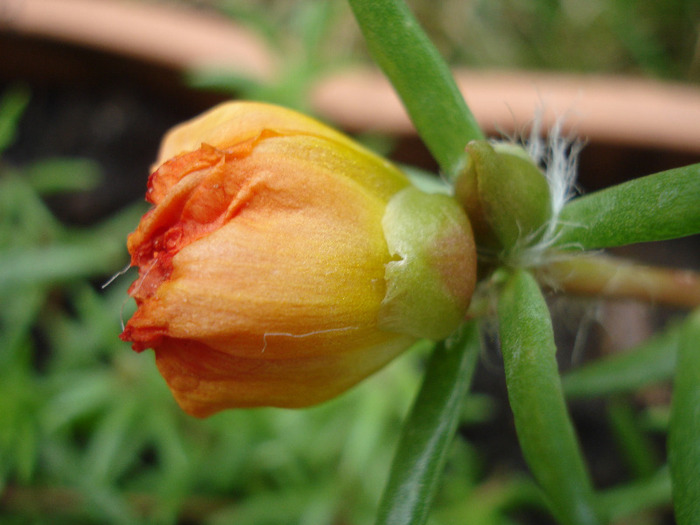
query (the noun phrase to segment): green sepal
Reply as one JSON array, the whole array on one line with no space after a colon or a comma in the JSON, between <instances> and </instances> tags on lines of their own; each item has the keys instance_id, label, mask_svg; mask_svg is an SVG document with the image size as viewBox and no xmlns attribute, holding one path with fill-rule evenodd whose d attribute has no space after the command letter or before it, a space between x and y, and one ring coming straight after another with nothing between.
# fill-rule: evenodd
<instances>
[{"instance_id":1,"label":"green sepal","mask_svg":"<svg viewBox=\"0 0 700 525\"><path fill-rule=\"evenodd\" d=\"M472 224L477 244L490 250L507 251L533 243L544 233L544 227L552 213L550 192L546 178L520 147L509 144L493 146L486 141L471 141L467 146L468 160L464 170L456 182L456 196L465 208Z\"/></svg>"},{"instance_id":2,"label":"green sepal","mask_svg":"<svg viewBox=\"0 0 700 525\"><path fill-rule=\"evenodd\" d=\"M426 194L412 187L402 190L393 196L387 205L382 224L389 252L394 259L387 264L385 270L386 294L379 311L379 328L386 330L436 340L443 339L453 332L464 318L475 286L476 264L476 253L471 228L465 213L456 201L448 196L440 194Z\"/></svg>"}]
</instances>

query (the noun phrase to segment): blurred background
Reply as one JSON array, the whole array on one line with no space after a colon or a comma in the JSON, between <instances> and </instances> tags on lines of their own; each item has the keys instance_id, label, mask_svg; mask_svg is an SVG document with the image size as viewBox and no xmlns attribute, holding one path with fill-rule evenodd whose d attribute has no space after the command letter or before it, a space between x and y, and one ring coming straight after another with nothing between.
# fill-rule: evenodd
<instances>
[{"instance_id":1,"label":"blurred background","mask_svg":"<svg viewBox=\"0 0 700 525\"><path fill-rule=\"evenodd\" d=\"M128 263L124 240L146 208L143 198L147 176L165 130L229 97L265 100L307 111L340 127L395 161L436 173L437 168L407 120L387 83L375 72L347 5L340 0L269 1L0 0L0 523L325 524L370 524L384 483L403 418L419 385L426 345L411 351L343 397L304 411L269 409L229 411L200 422L181 412L155 369L152 353L135 354L117 335L134 309L125 292L135 275L131 271L102 286ZM628 179L700 161L700 2L696 0L593 0L416 0L407 2L456 72L479 121L490 134L523 135L538 106L566 119L567 130L587 142L579 161L581 189L591 191ZM527 476L512 428L497 349L486 350L464 412L460 440L455 443L432 519L434 523L547 523L541 498ZM613 411L592 402L572 406L597 485L603 487L627 480L663 461L662 426L669 391L662 386L618 403ZM563 367L635 344L677 313L628 303L613 305L554 299ZM628 248L619 253L654 263L697 268L699 240L695 238ZM630 416L646 427L648 462L631 467L616 451L615 419ZM672 523L666 505L632 523Z\"/></svg>"}]
</instances>

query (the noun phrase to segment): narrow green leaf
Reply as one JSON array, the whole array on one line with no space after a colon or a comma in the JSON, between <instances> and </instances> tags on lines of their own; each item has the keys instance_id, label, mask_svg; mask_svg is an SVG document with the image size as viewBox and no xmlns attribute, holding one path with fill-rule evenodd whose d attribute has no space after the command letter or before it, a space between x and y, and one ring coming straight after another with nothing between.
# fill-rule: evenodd
<instances>
[{"instance_id":1,"label":"narrow green leaf","mask_svg":"<svg viewBox=\"0 0 700 525\"><path fill-rule=\"evenodd\" d=\"M48 208L46 204L21 174L3 166L0 182L0 245L0 254L9 246L27 246L40 243L45 244L51 241L63 228Z\"/></svg>"},{"instance_id":2,"label":"narrow green leaf","mask_svg":"<svg viewBox=\"0 0 700 525\"><path fill-rule=\"evenodd\" d=\"M613 523L640 512L670 503L671 497L671 481L668 468L662 468L651 477L628 484L610 489L598 495L597 504L602 514L606 515Z\"/></svg>"},{"instance_id":3,"label":"narrow green leaf","mask_svg":"<svg viewBox=\"0 0 700 525\"><path fill-rule=\"evenodd\" d=\"M700 513L700 351L698 344L700 337L700 309L689 317L684 323L679 344L678 366L675 375L669 436L669 459L673 489L673 502L678 525L687 525L696 524Z\"/></svg>"},{"instance_id":4,"label":"narrow green leaf","mask_svg":"<svg viewBox=\"0 0 700 525\"><path fill-rule=\"evenodd\" d=\"M568 372L562 377L562 385L567 398L592 398L633 391L645 386L672 378L675 369L677 349L680 330L680 325L671 325L667 330L654 336L633 349L604 358Z\"/></svg>"},{"instance_id":5,"label":"narrow green leaf","mask_svg":"<svg viewBox=\"0 0 700 525\"><path fill-rule=\"evenodd\" d=\"M390 80L403 102L419 134L447 176L454 177L463 165L465 157L464 147L471 140L485 138L463 98L447 65L402 0L348 0L374 59Z\"/></svg>"},{"instance_id":6,"label":"narrow green leaf","mask_svg":"<svg viewBox=\"0 0 700 525\"><path fill-rule=\"evenodd\" d=\"M543 488L553 512L563 525L590 525L600 523L593 506L593 492L564 399L555 356L556 350L549 311L535 279L524 270L516 270L509 278L499 298L499 330L509 398L522 451L533 474Z\"/></svg>"},{"instance_id":7,"label":"narrow green leaf","mask_svg":"<svg viewBox=\"0 0 700 525\"><path fill-rule=\"evenodd\" d=\"M21 483L29 483L34 472L39 459L39 447L40 435L38 427L32 419L24 418L20 420L15 428L16 437L14 455L13 459L16 467L17 475Z\"/></svg>"},{"instance_id":8,"label":"narrow green leaf","mask_svg":"<svg viewBox=\"0 0 700 525\"><path fill-rule=\"evenodd\" d=\"M86 191L95 188L100 181L101 173L99 165L94 161L89 159L57 158L50 158L34 162L25 169L24 173L33 188L39 193L43 195L75 191Z\"/></svg>"},{"instance_id":9,"label":"narrow green leaf","mask_svg":"<svg viewBox=\"0 0 700 525\"><path fill-rule=\"evenodd\" d=\"M15 478L22 483L29 483L39 462L39 451L40 431L36 419L36 413L45 393L32 373L31 365L15 361L2 369L0 377L0 493L8 482Z\"/></svg>"},{"instance_id":10,"label":"narrow green leaf","mask_svg":"<svg viewBox=\"0 0 700 525\"><path fill-rule=\"evenodd\" d=\"M125 248L111 240L103 240L92 242L63 244L45 247L35 247L19 249L11 249L0 255L0 291L20 283L25 284L35 283L39 284L48 283L75 278L93 277L106 274L117 269L120 263L126 260Z\"/></svg>"},{"instance_id":11,"label":"narrow green leaf","mask_svg":"<svg viewBox=\"0 0 700 525\"><path fill-rule=\"evenodd\" d=\"M193 88L213 90L217 90L226 93L234 93L238 95L242 95L248 98L265 90L264 84L260 81L256 79L239 72L223 72L218 69L212 69L208 67L201 67L199 68L194 68L184 73L186 82Z\"/></svg>"},{"instance_id":12,"label":"narrow green leaf","mask_svg":"<svg viewBox=\"0 0 700 525\"><path fill-rule=\"evenodd\" d=\"M0 347L2 351L0 355L0 368L4 369L9 366L15 358L19 348L30 335L30 331L46 299L47 291L39 287L22 287L12 294L3 295L2 304L0 308Z\"/></svg>"},{"instance_id":13,"label":"narrow green leaf","mask_svg":"<svg viewBox=\"0 0 700 525\"><path fill-rule=\"evenodd\" d=\"M135 453L134 446L140 445L139 441L143 439L144 427L138 423L139 411L139 404L143 401L134 396L114 401L112 406L105 410L92 435L83 457L85 476L94 482L100 484L115 479L127 465L134 460Z\"/></svg>"},{"instance_id":14,"label":"narrow green leaf","mask_svg":"<svg viewBox=\"0 0 700 525\"><path fill-rule=\"evenodd\" d=\"M474 321L464 325L452 337L437 345L429 362L423 384L403 429L388 482L378 512L377 525L419 525L426 521L448 451L460 416L462 404L469 386L479 351L478 327Z\"/></svg>"},{"instance_id":15,"label":"narrow green leaf","mask_svg":"<svg viewBox=\"0 0 700 525\"><path fill-rule=\"evenodd\" d=\"M7 91L0 99L0 152L3 152L13 141L15 137L19 121L25 109L29 102L30 96L28 89L17 87Z\"/></svg>"},{"instance_id":16,"label":"narrow green leaf","mask_svg":"<svg viewBox=\"0 0 700 525\"><path fill-rule=\"evenodd\" d=\"M575 199L565 206L560 217L563 226L557 241L559 247L567 249L597 249L636 243L676 238L700 233L700 163L640 178Z\"/></svg>"},{"instance_id":17,"label":"narrow green leaf","mask_svg":"<svg viewBox=\"0 0 700 525\"><path fill-rule=\"evenodd\" d=\"M82 372L67 374L55 382L57 391L46 404L40 415L43 425L51 432L78 419L105 409L105 405L113 399L114 385L110 372L92 368L89 372Z\"/></svg>"},{"instance_id":18,"label":"narrow green leaf","mask_svg":"<svg viewBox=\"0 0 700 525\"><path fill-rule=\"evenodd\" d=\"M220 510L207 519L206 523L213 525L228 525L233 524L240 525L279 524L304 523L302 519L308 504L319 493L319 486L306 486L300 485L277 490L271 489L258 489L249 496L224 509Z\"/></svg>"},{"instance_id":19,"label":"narrow green leaf","mask_svg":"<svg viewBox=\"0 0 700 525\"><path fill-rule=\"evenodd\" d=\"M607 403L608 421L619 450L629 471L637 478L646 478L652 476L658 468L660 463L656 449L648 432L641 427L638 415L629 400L619 397L615 397Z\"/></svg>"},{"instance_id":20,"label":"narrow green leaf","mask_svg":"<svg viewBox=\"0 0 700 525\"><path fill-rule=\"evenodd\" d=\"M94 228L74 234L70 240L45 246L14 247L0 253L0 290L9 289L20 284L33 283L48 283L77 278L89 278L107 274L116 270L127 261L126 252L126 234L135 227L144 208L141 204L127 208Z\"/></svg>"},{"instance_id":21,"label":"narrow green leaf","mask_svg":"<svg viewBox=\"0 0 700 525\"><path fill-rule=\"evenodd\" d=\"M312 2L303 4L296 10L294 24L299 34L300 41L303 46L305 58L310 62L317 63L322 61L322 56L324 53L324 40L332 29L333 23L337 18L339 11L340 4L332 2Z\"/></svg>"},{"instance_id":22,"label":"narrow green leaf","mask_svg":"<svg viewBox=\"0 0 700 525\"><path fill-rule=\"evenodd\" d=\"M506 476L502 473L498 473L472 490L462 487L462 494L453 496L454 503L443 506L435 511L435 523L449 525L516 525L515 521L508 517L522 509L546 512L547 506L541 490L532 479L518 474Z\"/></svg>"}]
</instances>

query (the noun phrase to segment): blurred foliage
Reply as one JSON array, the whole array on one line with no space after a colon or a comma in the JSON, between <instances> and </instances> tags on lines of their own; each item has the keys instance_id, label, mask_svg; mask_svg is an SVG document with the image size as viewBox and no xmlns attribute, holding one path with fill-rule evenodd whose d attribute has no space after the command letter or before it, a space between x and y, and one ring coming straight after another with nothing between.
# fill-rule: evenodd
<instances>
[{"instance_id":1,"label":"blurred foliage","mask_svg":"<svg viewBox=\"0 0 700 525\"><path fill-rule=\"evenodd\" d=\"M669 78L698 80L700 61L698 43L700 4L694 0L672 0L661 2L653 0L597 0L586 2L563 0L500 0L496 1L478 0L467 1L447 0L436 2L409 0L419 18L450 61L476 66L528 68L562 71L639 74Z\"/></svg>"},{"instance_id":2,"label":"blurred foliage","mask_svg":"<svg viewBox=\"0 0 700 525\"><path fill-rule=\"evenodd\" d=\"M480 68L505 68L641 75L695 82L700 81L700 4L695 0L596 0L585 2L567 0L407 0L408 4L444 57L452 64ZM345 2L341 0L320 1L314 0L180 0L180 3L202 6L220 11L249 26L265 37L280 54L284 63L296 70L298 81L309 78L299 74L302 68L308 73L321 67L335 68L356 60L369 60L359 31Z\"/></svg>"},{"instance_id":3,"label":"blurred foliage","mask_svg":"<svg viewBox=\"0 0 700 525\"><path fill-rule=\"evenodd\" d=\"M238 97L266 101L301 110L307 110L306 97L312 84L321 75L350 61L357 35L348 23L353 21L345 3L336 0L326 1L276 2L240 2L223 0L206 3L212 8L253 29L265 39L279 56L281 68L270 81L264 83L233 72L206 69L189 72L189 81L193 86L235 93Z\"/></svg>"}]
</instances>

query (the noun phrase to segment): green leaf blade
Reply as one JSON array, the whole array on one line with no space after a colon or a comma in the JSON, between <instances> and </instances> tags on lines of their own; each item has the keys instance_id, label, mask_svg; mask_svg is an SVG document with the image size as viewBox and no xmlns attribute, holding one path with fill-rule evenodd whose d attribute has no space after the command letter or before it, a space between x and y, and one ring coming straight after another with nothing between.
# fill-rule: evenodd
<instances>
[{"instance_id":1,"label":"green leaf blade","mask_svg":"<svg viewBox=\"0 0 700 525\"><path fill-rule=\"evenodd\" d=\"M476 321L465 325L451 338L438 344L429 362L423 384L402 432L388 482L379 509L376 525L419 525L425 523L442 471L448 449L456 429L463 401L466 395L476 363L480 348Z\"/></svg>"},{"instance_id":2,"label":"green leaf blade","mask_svg":"<svg viewBox=\"0 0 700 525\"><path fill-rule=\"evenodd\" d=\"M406 5L400 0L348 0L362 31L372 56L390 80L403 102L419 134L447 176L454 177L463 165L465 156L464 148L470 140L485 138L460 92L449 68L421 28Z\"/></svg>"},{"instance_id":3,"label":"green leaf blade","mask_svg":"<svg viewBox=\"0 0 700 525\"><path fill-rule=\"evenodd\" d=\"M565 206L560 217L562 228L556 244L561 248L589 250L645 242L672 239L700 233L700 163L639 178L575 199Z\"/></svg>"},{"instance_id":4,"label":"green leaf blade","mask_svg":"<svg viewBox=\"0 0 700 525\"><path fill-rule=\"evenodd\" d=\"M593 505L593 492L564 399L555 356L556 350L549 311L537 283L531 275L523 270L516 270L509 278L500 296L498 310L500 321L499 331L509 397L519 441L527 463L547 496L554 514L563 525L591 525L600 523Z\"/></svg>"}]
</instances>

